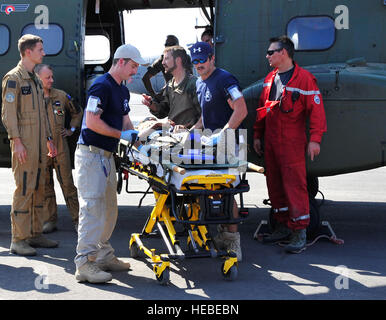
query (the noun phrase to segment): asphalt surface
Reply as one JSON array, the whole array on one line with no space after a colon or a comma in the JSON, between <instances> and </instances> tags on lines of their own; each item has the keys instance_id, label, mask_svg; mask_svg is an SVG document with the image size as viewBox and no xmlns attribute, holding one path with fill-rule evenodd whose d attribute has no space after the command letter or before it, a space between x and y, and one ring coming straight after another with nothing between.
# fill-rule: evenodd
<instances>
[{"instance_id":1,"label":"asphalt surface","mask_svg":"<svg viewBox=\"0 0 386 320\"><path fill-rule=\"evenodd\" d=\"M50 238L61 241L57 249L39 249L36 257L25 258L9 253L11 237L9 213L14 185L10 169L0 169L0 282L0 299L75 300L97 299L114 300L128 299L195 300L265 300L340 299L383 300L386 296L386 201L385 197L386 183L386 167L374 170L320 179L320 187L326 199L320 209L323 219L329 221L337 237L344 240L344 244L338 245L322 238L300 254L285 254L279 245L264 245L253 239L253 234L261 220L267 219L270 208L261 202L266 196L264 177L255 173L247 175L252 189L245 197L245 204L250 210L250 217L240 225L243 259L238 268L238 278L234 281L224 281L220 269L222 262L219 258L195 259L172 263L169 285L165 287L158 284L153 273L151 263L146 258L132 259L128 249L128 240L131 233L140 232L154 203L152 194L146 197L141 208L136 208L141 195L128 195L123 192L118 196L119 206L119 218L111 241L117 256L132 264L130 272L113 272L113 282L103 285L76 283L74 276L75 270L74 259L77 237L60 191L56 185L59 208L59 230L50 234ZM129 190L145 190L148 184L131 176ZM161 253L166 253L162 240L156 238L147 240L148 247L156 248ZM321 201L320 193L317 198Z\"/></svg>"},{"instance_id":2,"label":"asphalt surface","mask_svg":"<svg viewBox=\"0 0 386 320\"><path fill-rule=\"evenodd\" d=\"M9 214L11 207L14 184L11 169L0 168L0 300L149 300L178 301L191 300L205 302L231 300L386 300L386 167L376 169L350 174L320 178L319 183L323 196L319 192L317 199L322 220L329 222L338 239L344 240L344 244L336 244L326 239L320 239L300 254L286 254L279 245L264 245L252 238L259 223L268 219L269 206L263 204L263 199L268 199L264 176L252 172L247 175L251 189L244 197L245 204L249 209L250 215L239 227L243 252L243 260L238 266L238 278L234 281L225 281L220 271L222 262L220 258L193 259L171 263L170 284L162 287L155 278L150 261L142 257L135 259L130 257L128 243L131 233L140 233L155 202L154 197L150 194L143 200L142 207L137 208L141 195L127 194L124 189L118 196L119 212L118 221L111 240L117 257L130 262L132 269L128 272L113 272L113 279L109 284L100 285L76 282L74 275L75 271L74 259L77 238L59 186L55 185L59 211L58 230L48 236L52 239L60 240L59 248L52 249L38 249L38 256L26 258L9 253L11 234ZM160 253L168 253L161 239L147 239L144 244ZM145 182L130 175L129 190L145 191L149 185ZM148 115L144 106L136 105L132 109L133 121ZM137 103L141 98L135 96Z\"/></svg>"}]
</instances>

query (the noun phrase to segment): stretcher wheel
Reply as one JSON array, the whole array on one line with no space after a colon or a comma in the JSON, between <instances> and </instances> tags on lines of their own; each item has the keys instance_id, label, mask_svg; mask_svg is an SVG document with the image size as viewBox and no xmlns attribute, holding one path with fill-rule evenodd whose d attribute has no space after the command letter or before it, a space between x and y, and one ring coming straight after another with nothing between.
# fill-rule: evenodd
<instances>
[{"instance_id":1,"label":"stretcher wheel","mask_svg":"<svg viewBox=\"0 0 386 320\"><path fill-rule=\"evenodd\" d=\"M236 279L238 276L238 270L237 265L233 265L225 274L224 269L224 267L225 263L223 263L221 267L221 271L223 276L225 280L231 281L236 280Z\"/></svg>"},{"instance_id":2,"label":"stretcher wheel","mask_svg":"<svg viewBox=\"0 0 386 320\"><path fill-rule=\"evenodd\" d=\"M140 252L139 246L138 246L136 242L133 242L129 249L130 251L130 256L133 258L135 258L139 256Z\"/></svg>"},{"instance_id":3,"label":"stretcher wheel","mask_svg":"<svg viewBox=\"0 0 386 320\"><path fill-rule=\"evenodd\" d=\"M156 278L159 283L159 284L164 286L167 285L170 279L170 272L169 268L165 268L165 269L158 278L158 276L156 274Z\"/></svg>"}]
</instances>

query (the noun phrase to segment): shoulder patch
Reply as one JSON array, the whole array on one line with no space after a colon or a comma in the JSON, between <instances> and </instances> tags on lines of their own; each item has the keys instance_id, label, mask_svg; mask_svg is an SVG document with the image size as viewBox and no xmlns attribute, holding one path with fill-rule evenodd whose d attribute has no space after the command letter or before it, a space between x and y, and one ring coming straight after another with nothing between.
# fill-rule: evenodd
<instances>
[{"instance_id":1,"label":"shoulder patch","mask_svg":"<svg viewBox=\"0 0 386 320\"><path fill-rule=\"evenodd\" d=\"M314 98L314 102L319 105L321 101L320 100L319 96L317 95L315 95Z\"/></svg>"},{"instance_id":2,"label":"shoulder patch","mask_svg":"<svg viewBox=\"0 0 386 320\"><path fill-rule=\"evenodd\" d=\"M16 88L16 81L12 80L8 80L7 85L7 87L12 89Z\"/></svg>"},{"instance_id":3,"label":"shoulder patch","mask_svg":"<svg viewBox=\"0 0 386 320\"><path fill-rule=\"evenodd\" d=\"M15 95L12 93L7 93L5 97L5 100L10 103L14 102L15 98Z\"/></svg>"}]
</instances>

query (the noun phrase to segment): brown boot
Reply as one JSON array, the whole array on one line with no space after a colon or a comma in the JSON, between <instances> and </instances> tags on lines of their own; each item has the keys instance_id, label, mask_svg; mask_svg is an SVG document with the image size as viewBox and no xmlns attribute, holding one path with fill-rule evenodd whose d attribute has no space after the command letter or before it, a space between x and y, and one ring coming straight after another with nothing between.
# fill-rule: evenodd
<instances>
[{"instance_id":1,"label":"brown boot","mask_svg":"<svg viewBox=\"0 0 386 320\"><path fill-rule=\"evenodd\" d=\"M96 262L87 261L87 262L78 268L77 269L75 275L76 280L80 282L84 282L87 281L91 283L104 283L112 280L112 275L109 273L103 271L94 263Z\"/></svg>"},{"instance_id":2,"label":"brown boot","mask_svg":"<svg viewBox=\"0 0 386 320\"><path fill-rule=\"evenodd\" d=\"M59 242L45 238L43 235L39 235L32 238L27 239L26 241L31 247L50 248L54 248L58 246Z\"/></svg>"},{"instance_id":3,"label":"brown boot","mask_svg":"<svg viewBox=\"0 0 386 320\"><path fill-rule=\"evenodd\" d=\"M29 245L26 241L27 240L21 240L19 241L12 241L11 244L10 248L10 252L16 254L23 256L35 256L36 254L36 250Z\"/></svg>"},{"instance_id":4,"label":"brown boot","mask_svg":"<svg viewBox=\"0 0 386 320\"><path fill-rule=\"evenodd\" d=\"M130 269L130 264L129 262L125 262L121 260L120 260L116 257L114 257L114 258L107 262L103 263L97 262L97 265L101 270L106 271L126 271Z\"/></svg>"},{"instance_id":5,"label":"brown boot","mask_svg":"<svg viewBox=\"0 0 386 320\"><path fill-rule=\"evenodd\" d=\"M237 254L237 259L240 263L242 260L242 254L240 240L240 233L238 232L225 232L223 233L224 239L224 243L228 251L232 251Z\"/></svg>"},{"instance_id":6,"label":"brown boot","mask_svg":"<svg viewBox=\"0 0 386 320\"><path fill-rule=\"evenodd\" d=\"M218 233L217 234L213 239L216 245L219 250L223 250L227 248L226 247L224 237L224 232L228 231L227 230L226 226L219 224L218 226L217 224L217 229Z\"/></svg>"},{"instance_id":7,"label":"brown boot","mask_svg":"<svg viewBox=\"0 0 386 320\"><path fill-rule=\"evenodd\" d=\"M56 230L57 230L56 222L52 221L48 221L44 223L43 228L43 232L44 234L49 233L51 233L55 231Z\"/></svg>"}]
</instances>

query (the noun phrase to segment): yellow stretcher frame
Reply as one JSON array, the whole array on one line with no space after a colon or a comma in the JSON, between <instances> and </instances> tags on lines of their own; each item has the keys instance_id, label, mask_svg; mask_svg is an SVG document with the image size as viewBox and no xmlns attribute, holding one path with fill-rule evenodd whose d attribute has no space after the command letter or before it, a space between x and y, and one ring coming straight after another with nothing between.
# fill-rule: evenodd
<instances>
[{"instance_id":1,"label":"yellow stretcher frame","mask_svg":"<svg viewBox=\"0 0 386 320\"><path fill-rule=\"evenodd\" d=\"M157 279L161 285L167 285L170 280L170 261L188 258L215 257L222 257L224 260L221 269L222 274L225 280L233 280L237 278L238 270L238 264L235 252L228 252L217 250L205 224L200 224L200 206L198 202L187 204L189 220L183 221L189 225L188 230L187 245L193 249L187 256L188 250L183 253L174 225L177 219L166 204L167 201L170 196L172 191L164 180L156 176L151 175L144 165L137 163L131 163L123 168L130 174L135 175L142 179L146 179L153 188L153 192L156 203L143 229L142 234L138 233L133 233L130 238L129 243L131 257L136 258L141 251L150 258L153 265L153 270ZM232 188L232 184L236 179L236 175L222 174L213 174L209 175L195 175L184 178L182 184L182 188L177 192L183 192L199 190L213 191L221 193L220 188ZM154 229L156 225L169 251L169 254L156 254L156 250L147 248L141 239L153 233ZM194 185L189 185L189 191L184 185L194 180ZM164 231L161 221L167 229L167 236Z\"/></svg>"}]
</instances>

